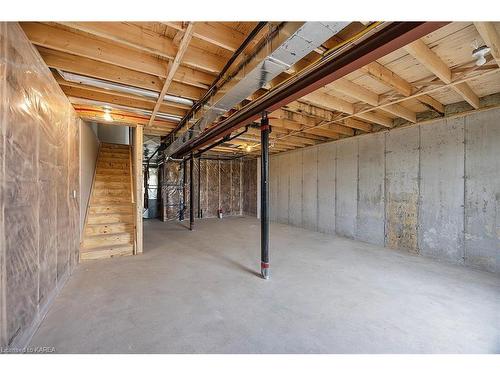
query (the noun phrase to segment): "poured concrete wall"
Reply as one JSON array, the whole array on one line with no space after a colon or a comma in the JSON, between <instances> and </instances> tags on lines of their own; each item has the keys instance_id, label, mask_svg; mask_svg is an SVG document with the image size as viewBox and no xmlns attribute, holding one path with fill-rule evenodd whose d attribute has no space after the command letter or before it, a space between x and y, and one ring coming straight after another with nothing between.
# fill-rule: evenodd
<instances>
[{"instance_id":1,"label":"poured concrete wall","mask_svg":"<svg viewBox=\"0 0 500 375\"><path fill-rule=\"evenodd\" d=\"M496 272L500 272L500 153L500 110L477 113L465 118L465 251L465 263L473 266L490 270Z\"/></svg>"},{"instance_id":2,"label":"poured concrete wall","mask_svg":"<svg viewBox=\"0 0 500 375\"><path fill-rule=\"evenodd\" d=\"M369 242L384 246L385 208L385 134L379 133L369 137L360 137L358 143L358 184L357 213L356 238L365 242Z\"/></svg>"},{"instance_id":3,"label":"poured concrete wall","mask_svg":"<svg viewBox=\"0 0 500 375\"><path fill-rule=\"evenodd\" d=\"M17 23L0 23L0 167L0 265L0 347L10 347L21 348L25 346L59 290L78 261L80 216L79 207L79 136L80 122L66 97L48 69Z\"/></svg>"},{"instance_id":4,"label":"poured concrete wall","mask_svg":"<svg viewBox=\"0 0 500 375\"><path fill-rule=\"evenodd\" d=\"M452 118L443 119L381 133L371 134L274 155L270 159L270 203L271 219L283 223L351 238L409 252L495 272L500 272L500 134L500 109L492 109Z\"/></svg>"}]
</instances>

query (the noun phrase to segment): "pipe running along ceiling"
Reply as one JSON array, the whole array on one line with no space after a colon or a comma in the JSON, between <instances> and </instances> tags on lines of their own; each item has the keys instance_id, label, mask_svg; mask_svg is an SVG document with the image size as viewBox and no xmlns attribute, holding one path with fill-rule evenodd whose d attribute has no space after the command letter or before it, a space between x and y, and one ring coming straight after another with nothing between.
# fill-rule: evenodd
<instances>
[{"instance_id":1,"label":"pipe running along ceiling","mask_svg":"<svg viewBox=\"0 0 500 375\"><path fill-rule=\"evenodd\" d=\"M166 156L170 156L183 147L186 143L195 138L219 117L226 113L258 90L262 88L281 73L289 69L297 62L335 35L347 26L350 22L309 22L301 23L287 22L276 26L276 29L260 48L238 72L236 76L232 77L219 91L204 108L195 113L189 122L188 129L180 136L171 143L165 152Z\"/></svg>"}]
</instances>

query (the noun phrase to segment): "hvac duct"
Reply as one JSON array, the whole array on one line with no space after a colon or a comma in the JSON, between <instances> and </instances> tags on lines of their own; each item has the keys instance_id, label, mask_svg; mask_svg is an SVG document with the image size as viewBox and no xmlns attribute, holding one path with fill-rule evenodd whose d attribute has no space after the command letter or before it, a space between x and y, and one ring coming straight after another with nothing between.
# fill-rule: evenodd
<instances>
[{"instance_id":1,"label":"hvac duct","mask_svg":"<svg viewBox=\"0 0 500 375\"><path fill-rule=\"evenodd\" d=\"M83 84L108 90L111 90L151 98L157 100L160 94L154 91L121 84L81 75L60 70L57 71L63 79L69 82ZM171 95L164 95L164 101L185 105L191 107L193 104L193 100Z\"/></svg>"},{"instance_id":2,"label":"hvac duct","mask_svg":"<svg viewBox=\"0 0 500 375\"><path fill-rule=\"evenodd\" d=\"M212 99L212 103L196 113L190 121L191 127L166 149L166 155L172 155L186 143L197 136L219 117L228 111L258 90L262 88L281 73L287 70L297 62L347 26L350 22L317 22L295 23L288 22L283 24L252 58L246 64L242 69L242 77L234 77L230 80L219 90L219 94Z\"/></svg>"}]
</instances>

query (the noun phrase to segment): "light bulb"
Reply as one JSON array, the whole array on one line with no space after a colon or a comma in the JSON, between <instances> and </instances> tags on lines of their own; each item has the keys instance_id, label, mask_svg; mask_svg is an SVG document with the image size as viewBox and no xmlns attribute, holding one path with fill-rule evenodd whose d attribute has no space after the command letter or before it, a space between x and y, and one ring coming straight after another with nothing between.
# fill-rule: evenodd
<instances>
[{"instance_id":1,"label":"light bulb","mask_svg":"<svg viewBox=\"0 0 500 375\"><path fill-rule=\"evenodd\" d=\"M109 109L106 109L104 112L103 116L104 120L108 121L109 122L113 121L113 119L111 115L111 113Z\"/></svg>"}]
</instances>

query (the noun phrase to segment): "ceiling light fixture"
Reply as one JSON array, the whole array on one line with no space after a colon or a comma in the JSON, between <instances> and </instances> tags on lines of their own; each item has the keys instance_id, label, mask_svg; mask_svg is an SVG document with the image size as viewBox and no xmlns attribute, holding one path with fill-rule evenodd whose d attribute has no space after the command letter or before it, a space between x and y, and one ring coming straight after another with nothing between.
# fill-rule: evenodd
<instances>
[{"instance_id":1,"label":"ceiling light fixture","mask_svg":"<svg viewBox=\"0 0 500 375\"><path fill-rule=\"evenodd\" d=\"M113 121L113 117L111 115L111 108L110 110L109 106L104 106L104 112L103 117L106 121L111 122Z\"/></svg>"},{"instance_id":2,"label":"ceiling light fixture","mask_svg":"<svg viewBox=\"0 0 500 375\"><path fill-rule=\"evenodd\" d=\"M486 60L485 56L491 51L491 48L485 45L479 46L477 41L474 41L473 46L474 50L472 51L472 55L476 60L475 64L477 65L475 66L481 66L485 64Z\"/></svg>"}]
</instances>

